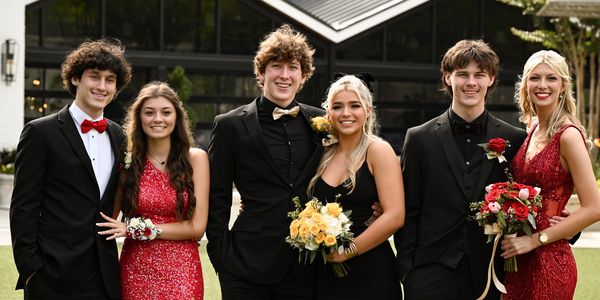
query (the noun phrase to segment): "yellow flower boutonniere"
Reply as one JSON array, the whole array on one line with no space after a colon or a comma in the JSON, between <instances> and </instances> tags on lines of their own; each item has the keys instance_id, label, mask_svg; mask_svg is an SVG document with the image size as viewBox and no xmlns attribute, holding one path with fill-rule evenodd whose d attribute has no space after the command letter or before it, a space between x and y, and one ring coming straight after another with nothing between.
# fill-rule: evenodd
<instances>
[{"instance_id":1,"label":"yellow flower boutonniere","mask_svg":"<svg viewBox=\"0 0 600 300\"><path fill-rule=\"evenodd\" d=\"M332 126L329 122L327 118L323 116L319 116L311 119L311 126L313 130L317 133L318 137L322 139L322 144L324 147L329 146L338 142L337 138L332 135Z\"/></svg>"}]
</instances>

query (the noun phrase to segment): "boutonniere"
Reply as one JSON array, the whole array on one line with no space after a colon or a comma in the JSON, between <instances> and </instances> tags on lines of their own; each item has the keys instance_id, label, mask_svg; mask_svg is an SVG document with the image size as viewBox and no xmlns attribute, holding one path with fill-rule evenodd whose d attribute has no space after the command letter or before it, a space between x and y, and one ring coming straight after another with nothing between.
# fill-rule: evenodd
<instances>
[{"instance_id":1,"label":"boutonniere","mask_svg":"<svg viewBox=\"0 0 600 300\"><path fill-rule=\"evenodd\" d=\"M338 142L337 138L336 138L331 134L332 130L332 126L329 122L327 118L323 116L319 116L311 119L311 126L313 130L317 133L318 138L322 139L322 144L324 147L329 146Z\"/></svg>"},{"instance_id":2,"label":"boutonniere","mask_svg":"<svg viewBox=\"0 0 600 300\"><path fill-rule=\"evenodd\" d=\"M500 163L508 161L503 155L507 147L510 147L510 142L502 138L492 138L487 143L477 144L484 149L486 155L489 160L497 158Z\"/></svg>"}]
</instances>

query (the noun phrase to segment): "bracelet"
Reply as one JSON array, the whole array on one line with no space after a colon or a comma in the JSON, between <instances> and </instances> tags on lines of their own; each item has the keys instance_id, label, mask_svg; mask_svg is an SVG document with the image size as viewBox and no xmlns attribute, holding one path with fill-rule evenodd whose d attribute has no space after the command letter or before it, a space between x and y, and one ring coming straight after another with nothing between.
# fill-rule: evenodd
<instances>
[{"instance_id":1,"label":"bracelet","mask_svg":"<svg viewBox=\"0 0 600 300\"><path fill-rule=\"evenodd\" d=\"M348 246L348 248L346 248L345 247L344 252L348 260L358 256L358 250L356 244L352 241L351 241Z\"/></svg>"},{"instance_id":2,"label":"bracelet","mask_svg":"<svg viewBox=\"0 0 600 300\"><path fill-rule=\"evenodd\" d=\"M136 217L127 220L126 231L127 237L132 239L143 240L152 240L159 236L162 232L162 230L158 228L153 224L151 220L143 217Z\"/></svg>"}]
</instances>

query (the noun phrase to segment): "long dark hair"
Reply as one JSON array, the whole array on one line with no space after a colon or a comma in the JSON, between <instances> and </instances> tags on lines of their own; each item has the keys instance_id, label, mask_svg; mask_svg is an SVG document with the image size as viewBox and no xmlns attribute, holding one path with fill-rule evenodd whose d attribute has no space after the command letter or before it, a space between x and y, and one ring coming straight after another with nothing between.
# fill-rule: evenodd
<instances>
[{"instance_id":1,"label":"long dark hair","mask_svg":"<svg viewBox=\"0 0 600 300\"><path fill-rule=\"evenodd\" d=\"M147 151L147 137L142 129L140 116L142 107L146 100L159 97L163 97L172 103L176 112L176 121L174 129L171 135L171 145L166 166L170 184L175 188L177 197L177 208L176 213L179 221L191 218L196 204L194 193L193 172L189 155L189 151L192 144L192 140L188 117L182 103L175 92L166 82L150 82L142 88L128 111L124 126L127 136L127 152L131 152L132 161L129 168L124 169L124 190L127 191L124 196L122 205L124 217L135 217L139 206L140 178L145 166ZM187 193L187 206L184 197Z\"/></svg>"}]
</instances>

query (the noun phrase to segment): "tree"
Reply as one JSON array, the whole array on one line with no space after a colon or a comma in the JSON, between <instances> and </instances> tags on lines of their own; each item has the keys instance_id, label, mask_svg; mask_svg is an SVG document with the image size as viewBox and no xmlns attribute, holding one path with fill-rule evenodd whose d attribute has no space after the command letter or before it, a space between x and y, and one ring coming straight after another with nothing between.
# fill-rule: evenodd
<instances>
[{"instance_id":1,"label":"tree","mask_svg":"<svg viewBox=\"0 0 600 300\"><path fill-rule=\"evenodd\" d=\"M168 75L168 81L171 87L176 91L186 110L188 114L191 129L194 131L196 127L196 123L198 122L198 116L193 108L189 106L188 102L191 97L192 93L192 83L186 75L185 70L182 66L176 66Z\"/></svg>"},{"instance_id":2,"label":"tree","mask_svg":"<svg viewBox=\"0 0 600 300\"><path fill-rule=\"evenodd\" d=\"M585 19L574 17L561 17L545 18L534 15L546 4L546 0L496 0L505 4L521 8L524 14L531 15L536 29L532 31L518 29L514 27L510 29L513 34L526 41L541 44L548 48L554 49L561 53L567 60L575 79L577 106L577 116L584 126L589 136L593 138L598 136L600 127L600 33L600 19ZM585 88L586 76L589 76L589 94L586 99Z\"/></svg>"}]
</instances>

